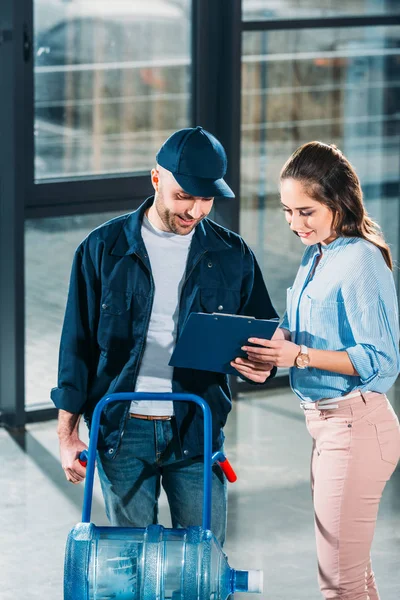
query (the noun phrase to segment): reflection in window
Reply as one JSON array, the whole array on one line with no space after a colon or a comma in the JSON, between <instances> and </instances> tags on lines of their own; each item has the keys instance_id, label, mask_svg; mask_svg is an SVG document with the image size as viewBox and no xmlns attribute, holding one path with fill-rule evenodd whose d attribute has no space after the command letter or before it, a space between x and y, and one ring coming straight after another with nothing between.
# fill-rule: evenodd
<instances>
[{"instance_id":1,"label":"reflection in window","mask_svg":"<svg viewBox=\"0 0 400 600\"><path fill-rule=\"evenodd\" d=\"M165 139L172 131L189 125L190 97L190 0L171 1L167 0L120 0L113 2L102 0L34 0L35 20L35 115L36 181L50 178L111 173L138 172L152 168L156 152Z\"/></svg>"},{"instance_id":2,"label":"reflection in window","mask_svg":"<svg viewBox=\"0 0 400 600\"><path fill-rule=\"evenodd\" d=\"M244 20L263 20L293 18L299 19L304 18L351 16L386 15L395 14L399 14L400 10L400 6L398 0L319 0L318 2L315 0L242 0L242 11Z\"/></svg>"},{"instance_id":3,"label":"reflection in window","mask_svg":"<svg viewBox=\"0 0 400 600\"><path fill-rule=\"evenodd\" d=\"M372 28L331 30L327 29L244 33L243 39L242 100L241 233L254 248L267 278L276 306L281 314L285 304L285 290L292 282L304 248L286 226L279 205L279 172L285 161L298 146L313 139L336 144L353 163L360 177L368 210L381 225L396 259L398 254L399 187L399 143L400 67L400 27Z\"/></svg>"},{"instance_id":4,"label":"reflection in window","mask_svg":"<svg viewBox=\"0 0 400 600\"><path fill-rule=\"evenodd\" d=\"M25 225L25 283L26 287L25 304L25 382L26 386L25 403L28 406L50 402L50 389L57 385L58 352L66 302L71 268L75 249L91 230L120 213L104 213L90 215L26 220Z\"/></svg>"}]
</instances>

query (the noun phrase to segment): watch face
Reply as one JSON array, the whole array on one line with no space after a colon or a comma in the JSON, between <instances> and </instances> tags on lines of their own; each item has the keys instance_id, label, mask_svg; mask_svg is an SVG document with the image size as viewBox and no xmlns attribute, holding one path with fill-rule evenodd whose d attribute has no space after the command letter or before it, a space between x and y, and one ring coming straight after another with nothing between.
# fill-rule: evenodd
<instances>
[{"instance_id":1,"label":"watch face","mask_svg":"<svg viewBox=\"0 0 400 600\"><path fill-rule=\"evenodd\" d=\"M309 356L306 354L301 354L297 356L296 360L296 364L298 368L301 368L306 369L309 364Z\"/></svg>"}]
</instances>

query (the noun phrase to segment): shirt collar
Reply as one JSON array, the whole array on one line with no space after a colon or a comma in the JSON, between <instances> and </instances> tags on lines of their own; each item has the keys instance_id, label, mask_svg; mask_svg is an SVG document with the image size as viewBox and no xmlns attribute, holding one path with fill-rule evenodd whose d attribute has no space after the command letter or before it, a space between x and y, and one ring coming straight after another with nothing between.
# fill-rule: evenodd
<instances>
[{"instance_id":1,"label":"shirt collar","mask_svg":"<svg viewBox=\"0 0 400 600\"><path fill-rule=\"evenodd\" d=\"M354 237L338 237L327 245L317 244L314 245L314 250L313 254L319 253L326 254L330 253L334 250L340 247L344 247L351 243L354 239Z\"/></svg>"}]
</instances>

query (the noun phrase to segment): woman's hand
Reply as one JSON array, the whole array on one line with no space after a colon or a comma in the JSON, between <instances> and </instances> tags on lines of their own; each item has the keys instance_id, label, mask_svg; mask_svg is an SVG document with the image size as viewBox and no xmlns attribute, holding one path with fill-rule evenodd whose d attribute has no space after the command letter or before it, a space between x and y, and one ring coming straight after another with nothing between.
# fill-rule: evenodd
<instances>
[{"instance_id":1,"label":"woman's hand","mask_svg":"<svg viewBox=\"0 0 400 600\"><path fill-rule=\"evenodd\" d=\"M244 358L239 357L230 363L242 376L256 383L264 383L270 375L273 364L264 361L260 362L256 361L252 361Z\"/></svg>"},{"instance_id":2,"label":"woman's hand","mask_svg":"<svg viewBox=\"0 0 400 600\"><path fill-rule=\"evenodd\" d=\"M259 369L271 368L271 365L279 367L293 367L296 358L300 351L300 346L289 341L280 339L276 340L268 340L257 338L249 338L249 342L263 347L245 346L241 348L247 353L249 364L257 365ZM235 364L232 365L237 368Z\"/></svg>"}]
</instances>

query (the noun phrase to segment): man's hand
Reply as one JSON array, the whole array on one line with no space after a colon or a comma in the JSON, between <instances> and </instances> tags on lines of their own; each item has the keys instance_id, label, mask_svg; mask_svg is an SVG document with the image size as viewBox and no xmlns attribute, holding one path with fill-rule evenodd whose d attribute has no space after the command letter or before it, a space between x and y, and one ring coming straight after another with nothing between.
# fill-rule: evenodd
<instances>
[{"instance_id":1,"label":"man's hand","mask_svg":"<svg viewBox=\"0 0 400 600\"><path fill-rule=\"evenodd\" d=\"M60 448L61 464L66 476L67 480L75 484L79 483L85 479L86 473L86 469L79 462L79 454L88 447L79 439L79 424L81 416L77 414L60 409L59 412L57 433L59 438Z\"/></svg>"},{"instance_id":2,"label":"man's hand","mask_svg":"<svg viewBox=\"0 0 400 600\"><path fill-rule=\"evenodd\" d=\"M88 447L79 438L74 440L60 440L60 450L61 464L66 476L67 480L72 483L77 484L84 480L86 475L86 468L81 465L78 459L81 452Z\"/></svg>"},{"instance_id":3,"label":"man's hand","mask_svg":"<svg viewBox=\"0 0 400 600\"><path fill-rule=\"evenodd\" d=\"M273 364L264 361L260 362L238 357L230 363L240 374L248 379L257 383L264 383L271 373L271 369L273 368Z\"/></svg>"}]
</instances>

